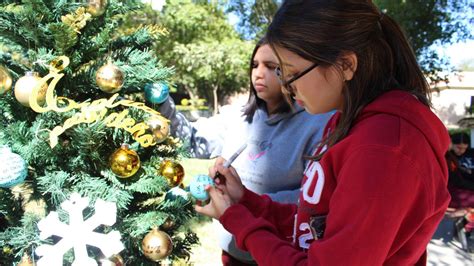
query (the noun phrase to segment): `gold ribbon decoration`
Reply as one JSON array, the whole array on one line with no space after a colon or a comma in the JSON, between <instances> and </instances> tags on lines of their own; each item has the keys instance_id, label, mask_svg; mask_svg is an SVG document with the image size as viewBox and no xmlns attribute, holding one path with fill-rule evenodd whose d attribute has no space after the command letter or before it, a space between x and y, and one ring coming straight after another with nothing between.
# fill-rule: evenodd
<instances>
[{"instance_id":1,"label":"gold ribbon decoration","mask_svg":"<svg viewBox=\"0 0 474 266\"><path fill-rule=\"evenodd\" d=\"M109 109L119 106L133 107L144 111L154 116L160 117L169 123L169 120L165 118L158 112L142 103L129 100L124 100L116 101L119 94L112 95L109 99L103 98L92 101L87 101L78 103L71 99L64 97L57 97L54 95L55 87L64 74L59 72L68 66L70 61L68 57L64 56L60 56L51 61L49 74L42 78L31 94L29 100L30 106L35 112L40 113L51 111L62 113L67 112L73 109L80 109L80 111L69 118L60 126L56 126L50 133L50 144L51 148L55 147L58 142L58 137L67 129L81 123L91 123L102 120L107 127L121 128L130 133L136 141L144 147L152 146L157 144L151 134L145 134L146 130L150 127L144 122L137 123L133 118L127 116L129 112L127 108L119 113L114 112L107 115ZM48 82L50 80L46 94L46 102L41 106L36 97L43 84ZM60 103L61 107L57 105Z\"/></svg>"},{"instance_id":2,"label":"gold ribbon decoration","mask_svg":"<svg viewBox=\"0 0 474 266\"><path fill-rule=\"evenodd\" d=\"M65 24L69 25L76 33L80 34L80 30L86 26L87 20L91 19L91 14L87 12L86 11L84 7L81 7L76 10L74 14L68 14L64 16L61 16L61 21Z\"/></svg>"}]
</instances>

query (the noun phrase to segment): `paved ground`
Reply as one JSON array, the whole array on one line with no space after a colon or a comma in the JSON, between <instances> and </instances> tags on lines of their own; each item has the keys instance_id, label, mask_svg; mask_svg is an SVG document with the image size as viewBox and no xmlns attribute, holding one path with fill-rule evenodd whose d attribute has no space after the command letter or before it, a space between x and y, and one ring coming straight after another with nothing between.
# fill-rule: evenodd
<instances>
[{"instance_id":1,"label":"paved ground","mask_svg":"<svg viewBox=\"0 0 474 266\"><path fill-rule=\"evenodd\" d=\"M428 247L428 265L451 265L455 266L460 265L460 266L465 265L474 266L474 253L468 253L461 249L461 244L453 236L453 220L445 217L440 224Z\"/></svg>"}]
</instances>

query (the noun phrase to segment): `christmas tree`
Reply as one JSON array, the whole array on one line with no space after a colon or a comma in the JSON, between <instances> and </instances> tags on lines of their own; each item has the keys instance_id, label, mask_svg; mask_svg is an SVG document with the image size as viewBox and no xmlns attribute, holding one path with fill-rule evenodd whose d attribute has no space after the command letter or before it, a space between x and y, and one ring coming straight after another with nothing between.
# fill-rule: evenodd
<instances>
[{"instance_id":1,"label":"christmas tree","mask_svg":"<svg viewBox=\"0 0 474 266\"><path fill-rule=\"evenodd\" d=\"M124 22L132 20L143 7L140 1L92 0L74 3L63 0L7 0L0 4L0 242L0 260L2 264L22 262L26 264L59 254L65 265L80 264L78 251L65 243L96 243L82 235L70 235L78 215L89 226L94 225L91 234L103 239L112 234L123 243L123 251L108 258L115 249L88 246L85 261L93 265L104 259L116 264L147 265L189 257L189 250L197 241L195 234L189 230L189 222L194 215L193 205L182 187L183 170L179 162L186 153L181 141L169 136L169 121L154 110L167 96L172 69L162 65L152 48L157 39L166 37L166 30L157 25L123 27Z\"/></svg>"}]
</instances>

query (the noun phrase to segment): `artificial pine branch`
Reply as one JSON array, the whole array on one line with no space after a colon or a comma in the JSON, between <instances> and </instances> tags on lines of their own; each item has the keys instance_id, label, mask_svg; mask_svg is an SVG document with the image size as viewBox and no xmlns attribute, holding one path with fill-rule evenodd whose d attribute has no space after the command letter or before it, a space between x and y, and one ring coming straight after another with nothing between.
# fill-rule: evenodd
<instances>
[{"instance_id":1,"label":"artificial pine branch","mask_svg":"<svg viewBox=\"0 0 474 266\"><path fill-rule=\"evenodd\" d=\"M129 265L149 265L153 263L142 255L141 241L153 226L159 226L169 218L175 221L176 227L167 231L176 242L174 251L170 258L187 257L191 245L198 241L189 231L187 222L195 215L191 201L178 198L174 201L164 200L170 187L165 179L158 172L159 165L164 159L181 160L185 155L185 147L180 141L170 137L164 142L152 147L140 147L131 134L121 128L108 127L101 120L90 123L81 123L66 129L58 138L58 143L54 148L50 148L49 133L54 127L64 125L66 120L81 112L77 109L59 113L54 111L36 113L18 103L11 92L0 96L0 145L6 145L25 160L28 166L28 174L24 184L27 188L30 201L43 200L46 212L57 211L61 221L67 222L69 218L67 213L59 207L74 191L91 199L90 206L84 213L86 218L94 214L93 203L98 199L115 202L118 209L117 222L113 227L101 226L98 231L120 230L126 249L121 254ZM42 76L48 75L50 61L59 56L67 56L70 60L69 66L61 71L64 75L56 86L54 92L56 96L66 97L78 103L110 98L111 94L105 93L96 85L95 76L98 69L110 60L125 74L125 82L118 93L117 101L125 99L144 100L143 91L146 83L163 82L167 83L174 68L160 64L160 57L152 51L157 39L166 36L156 27L137 27L130 31L122 30L121 25L132 11L136 10L142 5L140 1L126 1L110 0L105 13L98 17L89 17L80 9L81 3L71 3L66 0L25 0L21 1L6 1L12 5L0 4L0 63L9 69L14 83L29 70L37 71ZM3 214L14 222L0 231L0 243L12 248L13 252L0 252L0 261L15 264L24 251L32 255L37 245L44 242L37 240L38 232L35 224L41 217L34 217L19 208L25 199L14 198L9 189L0 188L0 199L5 199L0 206L0 222ZM109 167L109 157L123 143L128 143L139 155L142 165L140 170L132 177L123 179L114 174ZM149 113L133 107L118 106L108 110L106 116L127 109L129 118L133 118L136 123L145 122L151 118ZM64 256L65 263L72 263L75 255L69 252ZM97 259L100 252L92 249L91 254Z\"/></svg>"},{"instance_id":2,"label":"artificial pine branch","mask_svg":"<svg viewBox=\"0 0 474 266\"><path fill-rule=\"evenodd\" d=\"M39 234L38 230L36 226L41 217L33 213L25 213L20 222L20 225L7 228L6 230L0 233L0 245L3 247L7 246L11 248L17 257L21 257L25 251L32 247L38 246L42 242L39 238Z\"/></svg>"},{"instance_id":3,"label":"artificial pine branch","mask_svg":"<svg viewBox=\"0 0 474 266\"><path fill-rule=\"evenodd\" d=\"M61 23L53 23L48 25L49 30L52 34L55 41L55 49L61 54L66 54L67 51L77 43L78 38L78 34L69 26L65 24Z\"/></svg>"},{"instance_id":4,"label":"artificial pine branch","mask_svg":"<svg viewBox=\"0 0 474 266\"><path fill-rule=\"evenodd\" d=\"M54 206L59 206L62 202L66 200L68 196L68 191L64 190L65 185L69 180L71 175L69 173L62 171L54 171L50 172L43 176L39 176L37 179L37 183L38 189L42 191L45 194L49 195L50 204Z\"/></svg>"}]
</instances>

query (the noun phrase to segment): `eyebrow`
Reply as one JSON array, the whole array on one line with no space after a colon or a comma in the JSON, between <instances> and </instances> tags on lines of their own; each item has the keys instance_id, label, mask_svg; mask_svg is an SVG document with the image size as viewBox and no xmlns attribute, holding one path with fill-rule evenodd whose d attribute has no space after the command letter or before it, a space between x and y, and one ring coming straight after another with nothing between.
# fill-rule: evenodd
<instances>
[{"instance_id":1,"label":"eyebrow","mask_svg":"<svg viewBox=\"0 0 474 266\"><path fill-rule=\"evenodd\" d=\"M263 61L260 63L267 64L274 64L278 65L278 62L272 61ZM253 62L258 62L258 60L253 60Z\"/></svg>"}]
</instances>

